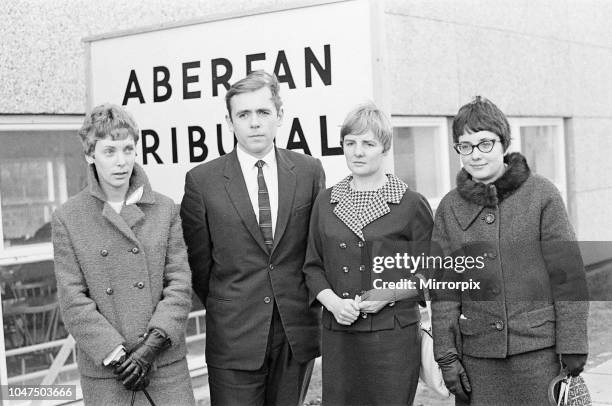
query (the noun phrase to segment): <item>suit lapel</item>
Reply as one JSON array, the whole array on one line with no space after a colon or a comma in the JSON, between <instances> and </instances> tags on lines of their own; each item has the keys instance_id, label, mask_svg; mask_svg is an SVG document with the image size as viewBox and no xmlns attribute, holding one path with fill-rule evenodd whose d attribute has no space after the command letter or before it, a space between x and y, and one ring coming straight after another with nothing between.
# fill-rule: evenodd
<instances>
[{"instance_id":1,"label":"suit lapel","mask_svg":"<svg viewBox=\"0 0 612 406\"><path fill-rule=\"evenodd\" d=\"M296 175L293 169L295 165L285 157L282 150L277 149L276 152L278 179L278 211L272 252L276 249L286 229L292 210L295 193L297 184L296 179Z\"/></svg>"},{"instance_id":2,"label":"suit lapel","mask_svg":"<svg viewBox=\"0 0 612 406\"><path fill-rule=\"evenodd\" d=\"M226 180L225 186L230 200L241 218L245 226L261 248L266 252L269 252L265 245L263 237L255 216L242 171L236 153L236 148L229 155L224 170L224 176Z\"/></svg>"}]
</instances>

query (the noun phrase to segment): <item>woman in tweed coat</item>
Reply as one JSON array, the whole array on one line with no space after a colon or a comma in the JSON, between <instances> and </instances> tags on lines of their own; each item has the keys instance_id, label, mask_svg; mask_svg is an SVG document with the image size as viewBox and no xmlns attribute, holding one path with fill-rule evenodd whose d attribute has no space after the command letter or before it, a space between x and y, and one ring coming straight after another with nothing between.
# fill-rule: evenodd
<instances>
[{"instance_id":1,"label":"woman in tweed coat","mask_svg":"<svg viewBox=\"0 0 612 406\"><path fill-rule=\"evenodd\" d=\"M129 404L135 395L136 404L150 404L140 391L144 387L157 404L194 405L194 400L186 358L185 331L187 317L191 307L191 280L178 210L172 200L152 190L143 169L135 163L135 149L138 138L138 130L131 116L117 105L100 105L87 116L80 133L89 164L88 187L60 207L52 216L55 269L60 306L65 326L76 340L77 358L85 405Z\"/></svg>"},{"instance_id":2,"label":"woman in tweed coat","mask_svg":"<svg viewBox=\"0 0 612 406\"><path fill-rule=\"evenodd\" d=\"M460 154L463 166L457 177L457 187L445 196L437 209L432 240L440 244L444 254L480 257L485 267L462 272L445 271L446 280L480 281L480 288L460 293L438 292L438 300L433 303L433 332L435 357L442 369L446 385L456 396L456 404L489 405L547 405L547 386L560 370L559 359L573 376L582 371L587 355L587 325L588 307L584 269L573 231L560 194L550 181L531 172L524 157L517 152L503 156L510 142L510 131L506 117L491 101L478 97L460 109L452 124L456 151Z\"/></svg>"},{"instance_id":3,"label":"woman in tweed coat","mask_svg":"<svg viewBox=\"0 0 612 406\"><path fill-rule=\"evenodd\" d=\"M308 246L304 269L311 302L319 301L324 307L322 318L322 380L324 405L409 405L413 402L418 382L420 355L418 328L419 313L416 301L405 300L397 303L390 300L367 299L362 301L359 297L366 291L372 290L374 279L384 278L393 281L389 270L382 274L373 273L371 258L375 255L394 255L393 247L398 246L403 252L413 240L429 243L433 221L430 208L424 197L408 189L407 185L395 176L385 173L382 162L391 145L392 133L391 126L381 111L372 105L363 105L349 113L341 129L341 138L345 157L352 174L318 196L312 211ZM391 248L384 252L383 245Z\"/></svg>"}]
</instances>

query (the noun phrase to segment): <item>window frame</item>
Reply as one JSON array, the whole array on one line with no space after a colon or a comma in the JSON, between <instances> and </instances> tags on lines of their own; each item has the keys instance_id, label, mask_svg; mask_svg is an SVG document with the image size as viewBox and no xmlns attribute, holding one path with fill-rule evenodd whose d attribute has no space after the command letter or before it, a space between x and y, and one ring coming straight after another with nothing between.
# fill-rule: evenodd
<instances>
[{"instance_id":1,"label":"window frame","mask_svg":"<svg viewBox=\"0 0 612 406\"><path fill-rule=\"evenodd\" d=\"M565 126L564 118L560 117L508 117L511 131L511 143L508 152L522 152L522 142L521 127L547 126L555 128L555 136L559 138L558 146L554 152L555 156L555 177L559 180L549 179L558 188L565 203L567 204L568 193L567 178Z\"/></svg>"},{"instance_id":2,"label":"window frame","mask_svg":"<svg viewBox=\"0 0 612 406\"><path fill-rule=\"evenodd\" d=\"M434 143L438 147L432 152L433 156L440 156L439 161L441 164L437 169L436 177L440 182L440 187L443 192L440 196L426 198L434 211L436 210L441 200L451 189L450 166L450 160L449 147L450 149L449 134L448 117L444 116L391 116L391 122L393 129L397 128L414 127L429 127L438 128ZM392 148L391 159L392 159L391 168L394 169L395 165L395 156Z\"/></svg>"},{"instance_id":3,"label":"window frame","mask_svg":"<svg viewBox=\"0 0 612 406\"><path fill-rule=\"evenodd\" d=\"M38 131L42 132L65 131L78 131L82 124L85 115L68 114L70 115L4 115L0 116L0 131L5 132ZM2 197L0 194L0 266L49 260L53 258L53 248L51 242L4 247L4 235L2 227L2 209L1 202Z\"/></svg>"}]
</instances>

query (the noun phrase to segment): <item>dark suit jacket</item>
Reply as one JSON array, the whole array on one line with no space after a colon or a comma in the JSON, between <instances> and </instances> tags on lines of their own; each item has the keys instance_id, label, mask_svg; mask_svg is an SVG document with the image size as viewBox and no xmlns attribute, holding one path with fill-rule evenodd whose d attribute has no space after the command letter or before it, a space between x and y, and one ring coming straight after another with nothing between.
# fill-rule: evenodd
<instances>
[{"instance_id":1,"label":"dark suit jacket","mask_svg":"<svg viewBox=\"0 0 612 406\"><path fill-rule=\"evenodd\" d=\"M319 327L320 307L310 305L302 271L306 248L309 221L312 205L317 195L325 186L325 176L320 161L309 156L276 148L278 174L279 204L273 251L268 253L253 209L235 150L210 162L199 165L187 173L184 198L180 207L195 291L206 308L206 359L209 366L227 369L255 370L263 366L274 303L278 308L284 329L294 356L301 363L319 356Z\"/></svg>"}]
</instances>

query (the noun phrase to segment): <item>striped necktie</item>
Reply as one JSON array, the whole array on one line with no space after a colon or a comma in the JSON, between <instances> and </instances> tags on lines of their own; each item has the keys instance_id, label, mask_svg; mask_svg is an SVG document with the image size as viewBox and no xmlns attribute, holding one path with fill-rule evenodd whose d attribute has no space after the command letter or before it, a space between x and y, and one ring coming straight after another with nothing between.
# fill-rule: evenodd
<instances>
[{"instance_id":1,"label":"striped necktie","mask_svg":"<svg viewBox=\"0 0 612 406\"><path fill-rule=\"evenodd\" d=\"M265 245L270 253L273 243L272 221L270 201L268 192L264 177L262 168L266 163L262 160L258 160L256 164L258 171L257 179L258 185L258 195L259 217L259 226L263 236Z\"/></svg>"}]
</instances>

